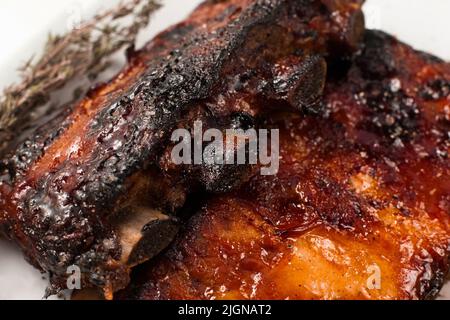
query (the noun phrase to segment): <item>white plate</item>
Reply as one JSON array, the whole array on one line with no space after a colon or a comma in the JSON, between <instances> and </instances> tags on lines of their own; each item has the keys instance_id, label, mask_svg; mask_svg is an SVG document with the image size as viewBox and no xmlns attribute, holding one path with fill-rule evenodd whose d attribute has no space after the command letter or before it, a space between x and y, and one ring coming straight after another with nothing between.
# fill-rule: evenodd
<instances>
[{"instance_id":1,"label":"white plate","mask_svg":"<svg viewBox=\"0 0 450 320\"><path fill-rule=\"evenodd\" d=\"M37 1L21 0L2 0L0 4L0 38L2 45L0 52L0 89L17 79L16 69L34 53L38 53L49 31L58 33L63 32L81 18L89 18L98 10L116 4L119 0L88 0L66 1L42 0ZM427 51L450 61L450 43L447 33L450 28L450 20L448 16L450 9L450 1L434 0L368 0L365 9L368 27L382 29L395 35L418 49ZM22 255L15 246L0 240L0 299L41 299L47 283L43 276L24 261ZM183 18L201 1L197 0L165 0L163 9L158 12L148 29L140 35L140 43L144 42L160 31ZM450 288L448 284L441 294L450 300Z\"/></svg>"}]
</instances>

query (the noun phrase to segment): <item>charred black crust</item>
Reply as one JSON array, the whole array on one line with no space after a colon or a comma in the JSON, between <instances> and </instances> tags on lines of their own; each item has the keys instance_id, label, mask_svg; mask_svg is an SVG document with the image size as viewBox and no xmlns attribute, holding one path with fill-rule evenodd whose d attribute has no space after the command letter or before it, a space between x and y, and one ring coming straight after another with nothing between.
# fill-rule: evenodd
<instances>
[{"instance_id":1,"label":"charred black crust","mask_svg":"<svg viewBox=\"0 0 450 320\"><path fill-rule=\"evenodd\" d=\"M427 82L425 86L421 88L420 94L423 99L427 101L436 101L447 97L450 96L450 80L440 79L435 79Z\"/></svg>"},{"instance_id":2,"label":"charred black crust","mask_svg":"<svg viewBox=\"0 0 450 320\"><path fill-rule=\"evenodd\" d=\"M253 27L277 24L283 17L317 2L309 0L294 1L286 0L258 0L251 3L223 27L213 32L206 32L197 26L183 23L158 36L148 47L157 56L148 63L146 73L138 79L133 87L119 98L111 101L91 120L86 138L96 141L94 150L84 162L64 162L34 183L14 199L18 210L17 223L28 241L22 246L35 248L36 263L43 269L52 271L56 282L59 275L64 277L67 265L78 264L89 276L89 282L100 286L111 281L109 271L103 272L101 266L120 256L120 248L116 234L109 226L107 217L117 197L124 192L126 179L152 162L161 149L167 136L178 120L193 102L206 99L221 89L222 69L237 50L242 47ZM59 125L60 118L56 118L35 135L20 146L10 159L2 163L2 170L7 173L8 184L20 180L35 161L43 155L46 149L67 127L69 123ZM68 192L63 190L68 177L77 177L76 186ZM222 19L230 19L225 11ZM131 60L138 54L133 53Z\"/></svg>"},{"instance_id":3,"label":"charred black crust","mask_svg":"<svg viewBox=\"0 0 450 320\"><path fill-rule=\"evenodd\" d=\"M421 270L422 275L416 286L417 296L424 300L431 300L437 298L446 280L449 273L449 261L446 261L439 258L435 258L431 264L428 262L418 266L418 270Z\"/></svg>"},{"instance_id":4,"label":"charred black crust","mask_svg":"<svg viewBox=\"0 0 450 320\"><path fill-rule=\"evenodd\" d=\"M3 160L0 161L0 174L8 174L8 178L0 181L10 184L14 184L15 180L26 174L26 172L31 165L44 154L45 150L65 131L71 122L69 115L72 110L70 107L65 109L55 116L49 121L42 125L35 128L25 128L24 131L28 132L32 132L32 136L24 136L23 138L17 137L13 140L11 142L5 150L0 150L0 156Z\"/></svg>"},{"instance_id":5,"label":"charred black crust","mask_svg":"<svg viewBox=\"0 0 450 320\"><path fill-rule=\"evenodd\" d=\"M140 271L128 290L121 294L121 298L144 299L183 297L183 288L176 286L187 277L187 297L204 298L204 290L197 290L202 282L213 288L226 283L222 279L215 282L207 273L195 268L204 256L211 261L217 252L210 243L202 243L202 254L200 259L193 259L188 251L195 246L196 236L217 238L218 230L210 226L220 214L234 221L238 219L233 213L237 210L229 202L235 203L263 217L264 221L276 226L276 235L290 236L289 231L302 232L315 227L317 222L347 234L351 243L360 239L383 243L383 239L374 230L385 223L373 212L395 207L401 219L394 218L394 224L405 225L408 219L414 220L426 210L428 218L416 222L425 227L430 221L437 222L443 216L442 225L435 231L418 236L413 229L401 235L391 229L391 221L386 223L386 235L394 245L386 247L396 255L392 261L402 260L391 281L400 290L394 297L406 299L432 299L437 296L448 274L450 252L447 222L448 206L439 203L447 203L446 184L430 173L434 167L445 173L448 166L448 158L428 157L423 165L416 167L421 160L414 147L434 148L439 142L437 138L431 142L420 140L432 131L439 136L439 111L429 109L428 102L446 102L449 97L448 80L449 69L432 57L415 51L389 35L376 31L366 31L366 42L352 64L346 67L345 75L328 83L327 109L325 113L287 124L287 128L303 128L299 131L289 130L284 144L290 146L293 139L299 138L306 141L307 156L294 161L296 149L289 149L282 153L285 160L276 176L252 178L248 184L228 197L216 197L194 216L173 246L158 260ZM382 196L354 190L349 184L350 177L362 172L373 178ZM434 187L445 194L433 200L422 209L418 204L419 198L430 196L428 189ZM424 82L415 74L422 65L439 73ZM401 247L402 239L410 237L418 237L419 242L413 245L413 252L403 253ZM236 245L235 256L252 251ZM219 230L236 230L220 220ZM284 292L270 290L270 297L280 298ZM181 277L171 271L170 266L182 270ZM236 277L246 272L236 264ZM364 131L368 135L358 140L358 134ZM437 212L429 207L439 204ZM428 120L424 114L429 111L432 115ZM223 208L212 205L216 202L223 204ZM424 177L417 172L423 168ZM448 126L442 132L447 136ZM171 284L177 289L170 292ZM269 234L259 231L265 236Z\"/></svg>"},{"instance_id":6,"label":"charred black crust","mask_svg":"<svg viewBox=\"0 0 450 320\"><path fill-rule=\"evenodd\" d=\"M355 67L349 72L354 74L356 79L349 81L354 81L353 92L360 104L366 108L367 115L364 121L358 124L359 129L373 133L381 139L377 142L388 147L395 143L407 142L415 139L420 130L422 116L416 96L406 92L402 87L401 80L404 76L403 65L396 55L395 49L400 44L395 38L383 32L374 30L367 30L364 35L365 40L360 53L355 58Z\"/></svg>"},{"instance_id":7,"label":"charred black crust","mask_svg":"<svg viewBox=\"0 0 450 320\"><path fill-rule=\"evenodd\" d=\"M361 54L356 59L356 64L361 70L366 79L372 79L379 80L384 79L390 76L395 72L396 66L396 62L394 53L392 50L392 44L395 43L395 39L391 36L383 32L374 30L365 32L364 39L364 43Z\"/></svg>"},{"instance_id":8,"label":"charred black crust","mask_svg":"<svg viewBox=\"0 0 450 320\"><path fill-rule=\"evenodd\" d=\"M333 34L319 34L320 30L315 30L307 24L317 15L329 19L331 9L318 0L277 0L229 1L228 9L216 17L209 17L205 22L225 22L214 31L205 31L196 20L184 22L162 33L141 52L130 52L129 60L139 59L139 55L149 57L144 74L138 77L120 97L108 96L107 101L93 118L89 120L87 133L83 138L93 142L94 149L81 161L64 160L35 181L29 182L26 175L35 162L45 155L47 149L71 124L71 117L64 113L36 131L18 147L11 150L0 165L0 181L12 188L20 182L20 189L24 191L8 195L17 210L17 215L11 223L21 232L22 245L39 267L52 272L54 284L58 283L58 277L64 278L67 267L76 263L87 275L87 283L102 287L109 282L122 282L116 277L126 277L125 272L118 267L118 274L105 267L107 263L120 257L121 250L118 237L109 224L108 215L113 212L116 200L127 191L127 180L134 174L156 163L165 146L170 133L180 119L186 115L192 105L217 96L221 92L228 89L227 69L239 55L239 50L245 46L254 31L268 29L292 32L292 20L299 24L296 35L309 38L312 34L319 43L318 57L301 49L294 54L300 57L311 55L321 79L315 79L313 86L293 96L286 95L286 99L300 109L307 109L309 103L317 102L323 89L326 67L322 55L328 55L326 41L342 42L344 47L351 48L359 38L360 28L353 34L333 38ZM224 191L234 187L233 181L237 181L247 171L237 167L228 172L222 168L205 168L199 175L199 181L209 191ZM226 1L206 1L200 8ZM348 31L349 26L335 26L330 30L339 32L339 27ZM307 70L300 70L299 81L303 79ZM289 34L281 34L277 37L290 39ZM76 180L67 188L68 178ZM260 86L258 94L267 88ZM89 94L95 97L97 90ZM306 81L312 80L306 74ZM360 4L361 0L352 0ZM357 11L351 14L362 14Z\"/></svg>"},{"instance_id":9,"label":"charred black crust","mask_svg":"<svg viewBox=\"0 0 450 320\"><path fill-rule=\"evenodd\" d=\"M361 124L361 127L384 136L388 142L392 143L397 139L408 140L412 140L416 134L418 126L418 120L420 117L420 111L415 99L409 96L402 90L392 90L390 84L378 82L370 82L363 90L366 94L364 98L367 105L370 109L372 114L370 120Z\"/></svg>"}]
</instances>

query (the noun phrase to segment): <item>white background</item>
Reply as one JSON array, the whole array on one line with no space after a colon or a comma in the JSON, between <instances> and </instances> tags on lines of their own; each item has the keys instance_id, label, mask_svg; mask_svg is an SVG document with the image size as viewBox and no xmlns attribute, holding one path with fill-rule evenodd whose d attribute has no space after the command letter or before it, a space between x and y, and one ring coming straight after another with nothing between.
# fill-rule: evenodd
<instances>
[{"instance_id":1,"label":"white background","mask_svg":"<svg viewBox=\"0 0 450 320\"><path fill-rule=\"evenodd\" d=\"M39 53L49 31L56 33L64 32L81 18L85 19L91 17L97 10L108 7L119 2L118 0L12 0L0 0L0 89L18 79L16 69L32 55ZM450 12L450 0L368 0L365 7L366 17L368 27L381 29L389 32L418 49L427 51L450 61L450 20L448 16ZM0 299L41 299L47 283L41 274L26 263L18 249L14 246L0 239ZM139 40L141 45L156 33L186 16L201 0L163 0L164 6L156 15L148 29L142 33ZM447 285L445 296L450 299L450 287Z\"/></svg>"}]
</instances>

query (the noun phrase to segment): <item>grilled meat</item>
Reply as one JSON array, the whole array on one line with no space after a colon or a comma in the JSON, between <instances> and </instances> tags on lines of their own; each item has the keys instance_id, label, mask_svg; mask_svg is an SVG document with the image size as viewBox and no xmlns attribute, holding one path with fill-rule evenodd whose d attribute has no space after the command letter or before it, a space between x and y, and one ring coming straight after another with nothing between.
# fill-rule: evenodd
<instances>
[{"instance_id":1,"label":"grilled meat","mask_svg":"<svg viewBox=\"0 0 450 320\"><path fill-rule=\"evenodd\" d=\"M118 299L425 299L435 297L445 280L449 267L450 241L450 125L450 65L432 56L419 52L381 32L367 30L362 50L350 65L341 64L331 71L324 98L325 112L319 115L303 117L291 113L273 114L267 125L280 129L281 160L279 173L275 176L255 176L237 192L212 197L190 221L172 246L158 258L138 268L129 288L119 294Z\"/></svg>"},{"instance_id":2,"label":"grilled meat","mask_svg":"<svg viewBox=\"0 0 450 320\"><path fill-rule=\"evenodd\" d=\"M53 290L65 287L67 266L75 265L81 268L84 287L95 286L103 288L107 296L127 284L129 268L149 258L167 245L177 231L177 220L171 215L184 203L185 192L183 172L169 178L160 172L169 166L160 161L169 140L171 131L194 114L205 115L217 125L233 122L235 117L258 117L265 108L279 102L296 110L316 110L318 99L323 91L327 62L346 55L356 48L363 31L362 0L239 0L217 1L210 0L201 5L187 20L159 35L141 51L130 55L129 66L109 83L92 90L81 102L44 121L43 125L33 128L33 123L2 152L0 191L0 230L21 246L29 260L38 268L50 272ZM241 174L238 170L226 181L226 173L212 175L198 170L186 170L192 172L186 181L198 181L199 185L211 191L221 191L235 187ZM168 208L165 214L154 209ZM145 230L136 235L137 230Z\"/></svg>"}]
</instances>

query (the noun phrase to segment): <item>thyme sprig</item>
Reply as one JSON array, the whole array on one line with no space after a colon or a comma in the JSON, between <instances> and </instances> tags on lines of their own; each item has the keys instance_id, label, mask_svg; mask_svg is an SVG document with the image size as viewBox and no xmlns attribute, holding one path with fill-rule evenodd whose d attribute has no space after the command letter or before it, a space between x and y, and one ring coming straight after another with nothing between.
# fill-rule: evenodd
<instances>
[{"instance_id":1,"label":"thyme sprig","mask_svg":"<svg viewBox=\"0 0 450 320\"><path fill-rule=\"evenodd\" d=\"M63 87L70 81L82 76L87 76L92 79L107 68L110 64L109 58L115 53L124 48L134 45L139 31L148 25L152 14L161 6L157 0L129 0L121 3L116 7L96 15L91 19L82 23L76 28L63 35L49 35L42 55L39 59L31 58L19 69L21 79L20 83L13 84L7 87L0 98L0 133L9 130L21 118L20 114L25 114L49 102L52 93Z\"/></svg>"}]
</instances>

